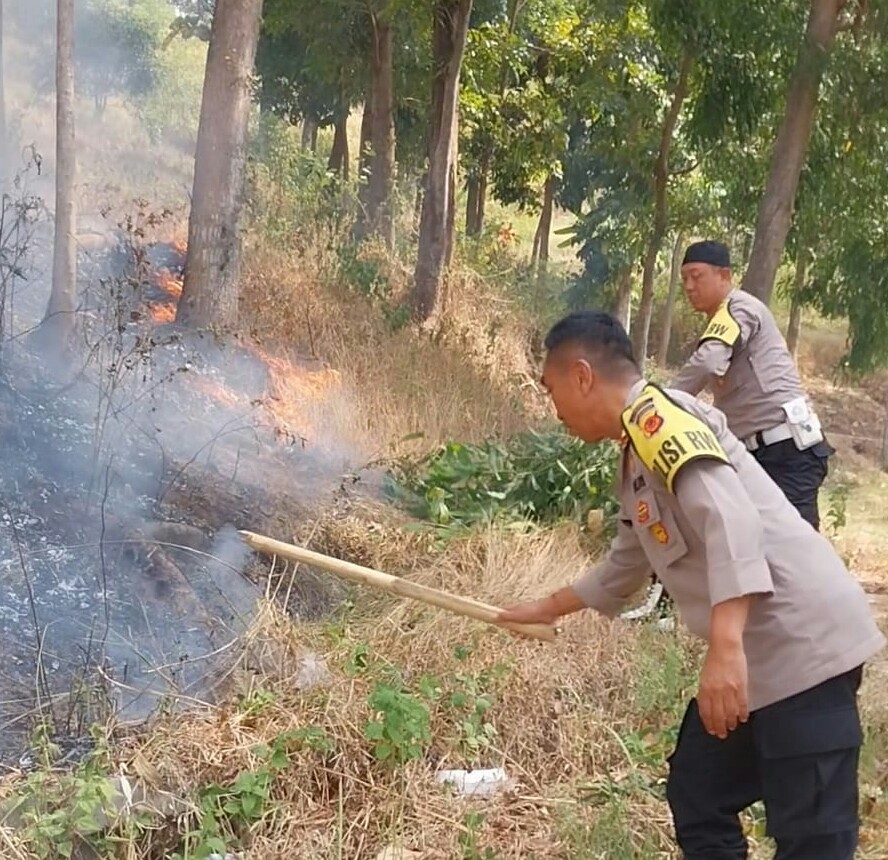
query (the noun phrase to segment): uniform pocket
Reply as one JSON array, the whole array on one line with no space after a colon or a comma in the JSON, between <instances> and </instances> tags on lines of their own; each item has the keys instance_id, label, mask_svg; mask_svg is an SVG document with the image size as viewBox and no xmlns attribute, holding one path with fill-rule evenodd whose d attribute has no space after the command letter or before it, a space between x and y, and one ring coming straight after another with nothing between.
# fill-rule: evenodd
<instances>
[{"instance_id":1,"label":"uniform pocket","mask_svg":"<svg viewBox=\"0 0 888 860\"><path fill-rule=\"evenodd\" d=\"M671 512L667 509L650 508L651 514L647 514L648 508L643 507L644 501L639 497L639 510L634 521L638 537L655 571L663 569L683 558L688 552L687 544Z\"/></svg>"},{"instance_id":2,"label":"uniform pocket","mask_svg":"<svg viewBox=\"0 0 888 860\"><path fill-rule=\"evenodd\" d=\"M857 777L859 750L863 737L857 708L852 705L821 710L762 713L754 721L754 733L760 764L769 835L778 838L843 832L855 828L858 821L858 800Z\"/></svg>"}]
</instances>

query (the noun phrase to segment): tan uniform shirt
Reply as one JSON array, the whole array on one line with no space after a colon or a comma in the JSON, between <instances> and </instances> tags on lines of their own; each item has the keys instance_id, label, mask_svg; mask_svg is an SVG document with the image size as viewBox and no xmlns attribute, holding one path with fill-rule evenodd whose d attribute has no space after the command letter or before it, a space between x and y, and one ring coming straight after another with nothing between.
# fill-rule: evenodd
<instances>
[{"instance_id":1,"label":"tan uniform shirt","mask_svg":"<svg viewBox=\"0 0 888 860\"><path fill-rule=\"evenodd\" d=\"M682 392L654 390L654 408L650 408L651 387L640 381L632 390L623 422L633 440L625 448L615 489L621 504L618 532L606 559L579 579L573 586L585 604L612 618L648 579L652 567L674 600L681 619L694 634L708 640L711 609L717 603L754 594L743 639L748 663L750 709L757 709L803 691L864 663L886 644L874 620L865 593L846 568L827 539L812 530L727 426L723 414Z\"/></svg>"},{"instance_id":2,"label":"tan uniform shirt","mask_svg":"<svg viewBox=\"0 0 888 860\"><path fill-rule=\"evenodd\" d=\"M795 365L780 331L769 309L759 300L747 292L735 289L730 293L721 309L714 315L691 357L673 381L671 387L696 395L708 386L712 392L715 405L724 413L731 431L741 439L783 424L787 418L782 405L804 395L802 385Z\"/></svg>"}]
</instances>

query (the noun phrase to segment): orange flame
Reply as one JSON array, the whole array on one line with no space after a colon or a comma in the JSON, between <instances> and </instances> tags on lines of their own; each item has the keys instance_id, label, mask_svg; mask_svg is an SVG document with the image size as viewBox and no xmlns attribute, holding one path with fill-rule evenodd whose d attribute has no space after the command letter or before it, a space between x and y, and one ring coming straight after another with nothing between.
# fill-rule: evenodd
<instances>
[{"instance_id":1,"label":"orange flame","mask_svg":"<svg viewBox=\"0 0 888 860\"><path fill-rule=\"evenodd\" d=\"M163 268L158 271L155 279L158 286L173 297L177 299L181 296L183 288L183 283L181 278L174 275L166 268Z\"/></svg>"},{"instance_id":2,"label":"orange flame","mask_svg":"<svg viewBox=\"0 0 888 860\"><path fill-rule=\"evenodd\" d=\"M232 407L242 405L245 399L243 396L225 387L225 386L206 377L194 375L190 380L191 384L197 391L210 397L218 402Z\"/></svg>"},{"instance_id":3,"label":"orange flame","mask_svg":"<svg viewBox=\"0 0 888 860\"><path fill-rule=\"evenodd\" d=\"M272 356L252 341L242 341L243 346L268 368L268 383L266 392L260 401L270 421L275 437L286 444L307 436L313 429L307 408L309 404L321 401L341 382L338 372L327 368L313 369L302 366L283 357ZM183 292L183 279L164 267L153 273L154 284L170 298L148 303L147 311L153 321L159 324L174 322L176 315L177 304ZM249 393L229 388L217 381L200 375L191 375L189 382L199 394L206 395L222 405L234 407L256 402ZM171 249L185 257L188 244L182 237L171 242Z\"/></svg>"},{"instance_id":4,"label":"orange flame","mask_svg":"<svg viewBox=\"0 0 888 860\"><path fill-rule=\"evenodd\" d=\"M148 310L151 317L155 322L162 324L174 322L176 315L176 308L175 304L167 303L149 303Z\"/></svg>"}]
</instances>

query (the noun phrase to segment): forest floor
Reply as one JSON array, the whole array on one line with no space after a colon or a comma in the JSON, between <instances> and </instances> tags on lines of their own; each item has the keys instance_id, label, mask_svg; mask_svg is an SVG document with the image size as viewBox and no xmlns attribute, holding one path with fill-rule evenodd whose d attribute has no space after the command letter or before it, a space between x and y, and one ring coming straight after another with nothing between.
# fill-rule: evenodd
<instances>
[{"instance_id":1,"label":"forest floor","mask_svg":"<svg viewBox=\"0 0 888 860\"><path fill-rule=\"evenodd\" d=\"M28 756L11 762L3 784L2 857L56 856L69 841L81 857L141 857L342 858L485 858L677 858L664 794L665 760L673 744L683 704L693 692L701 648L680 630L664 633L653 624L606 623L589 616L570 619L556 644L528 643L475 623L362 589L347 589L327 575L233 553L226 527L247 528L499 605L565 584L604 547L571 523L544 529L491 528L441 542L382 499L379 468L359 469L365 463L453 438L478 439L548 422L518 323L470 277L456 280L449 299L452 321L432 338L395 328L363 299L329 281L322 258L265 252L251 274L247 311L272 343L284 331L315 358L299 358L245 343L234 353L194 347L204 363L170 345L162 412L137 413L184 437L198 429L211 441L236 417L239 436L192 462L170 441L160 464L137 444L110 448L117 462L137 462L163 492L138 483L124 502L106 493L108 521L66 519L66 533L52 532L52 512L72 509L71 465L96 453L89 431L90 385L66 389L68 401L40 400L39 387L20 378L6 402L11 481L21 484L58 467L48 450L68 451L66 473L41 481L43 512L9 558L37 558L40 544L96 546L110 530L131 553L55 560L81 578L43 571L37 585L57 596L44 609L88 626L90 584L111 573L104 600L118 638L114 671L105 670L100 687L117 703L139 701L138 656L143 676L165 667L159 709L113 716L70 684L53 690L84 748L72 753L70 738L30 736ZM811 326L799 361L837 453L823 497L824 517L834 542L870 595L884 629L888 630L888 563L881 552L888 534L882 511L888 478L877 466L883 408L862 388L836 387L827 375L842 336L829 327ZM882 655L869 669L861 695L868 728L862 770L863 860L888 857L888 807L881 796L888 773L888 656ZM458 797L437 782L441 770L502 767L509 783L491 798ZM743 818L758 860L771 856L759 808ZM4 629L12 644L28 623L27 594ZM26 422L20 404L55 410L52 421ZM187 547L224 562L208 571ZM4 576L20 583L23 565L9 564ZM148 659L145 627L161 647ZM59 646L49 639L41 647L57 659ZM6 699L7 721L23 718ZM24 665L29 648L13 649ZM229 597L220 610L210 598ZM402 441L421 430L423 441Z\"/></svg>"}]
</instances>

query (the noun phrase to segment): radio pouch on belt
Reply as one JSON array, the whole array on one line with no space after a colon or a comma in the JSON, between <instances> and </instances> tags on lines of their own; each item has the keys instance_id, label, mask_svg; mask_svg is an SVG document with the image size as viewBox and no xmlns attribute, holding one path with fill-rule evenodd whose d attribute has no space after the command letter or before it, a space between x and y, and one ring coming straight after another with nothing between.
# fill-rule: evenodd
<instances>
[{"instance_id":1,"label":"radio pouch on belt","mask_svg":"<svg viewBox=\"0 0 888 860\"><path fill-rule=\"evenodd\" d=\"M799 397L782 405L793 440L799 450L806 450L823 441L824 437L820 422L817 416L809 407L804 397Z\"/></svg>"}]
</instances>

